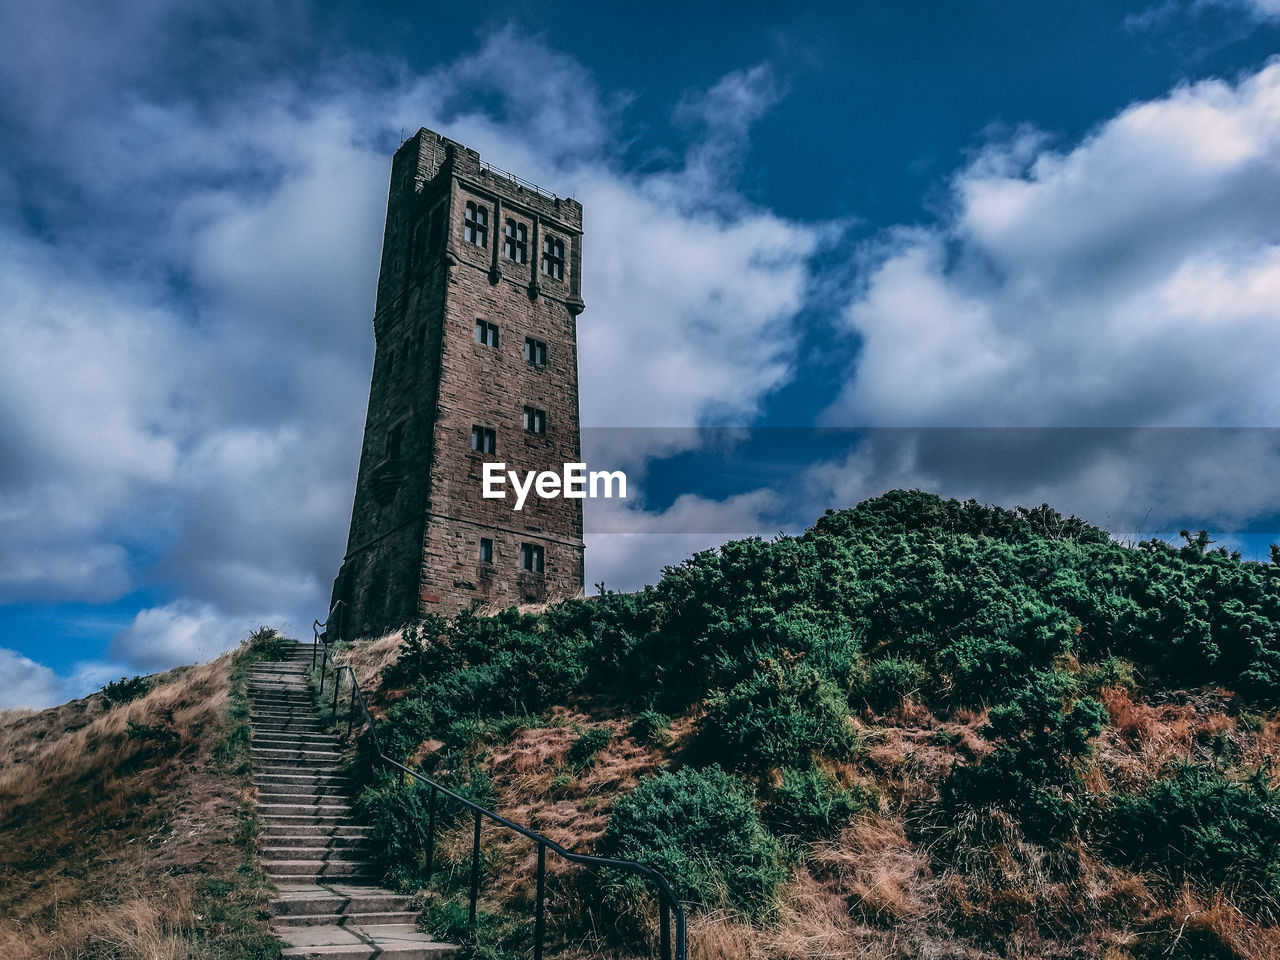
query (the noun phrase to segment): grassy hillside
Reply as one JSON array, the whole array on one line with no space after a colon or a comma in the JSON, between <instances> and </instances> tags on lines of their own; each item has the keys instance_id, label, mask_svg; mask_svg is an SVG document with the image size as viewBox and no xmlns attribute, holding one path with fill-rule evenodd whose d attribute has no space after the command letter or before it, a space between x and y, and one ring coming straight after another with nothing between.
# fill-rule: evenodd
<instances>
[{"instance_id":1,"label":"grassy hillside","mask_svg":"<svg viewBox=\"0 0 1280 960\"><path fill-rule=\"evenodd\" d=\"M266 887L251 861L255 830L251 814L245 674L248 663L271 648L273 631L259 631L241 650L204 665L107 685L103 692L44 711L11 711L0 715L0 956L8 960L79 958L131 960L267 960L279 953L260 913Z\"/></svg>"},{"instance_id":2,"label":"grassy hillside","mask_svg":"<svg viewBox=\"0 0 1280 960\"><path fill-rule=\"evenodd\" d=\"M392 752L574 849L645 860L661 867L691 906L694 957L951 957L1260 958L1280 955L1280 802L1274 774L1280 700L1280 569L1242 561L1195 535L1179 548L1156 541L1130 546L1048 508L1009 511L900 491L824 517L802 536L735 542L668 569L656 587L548 607L439 621L346 653L376 692ZM469 825L454 823L437 848L437 871L424 875L421 791L397 792L384 782L365 793L365 808L379 825L391 874L407 886L437 889L428 919L440 932L457 934L470 850ZM644 898L622 878L592 876L552 860L550 918L562 955L628 950L629 937L653 923ZM479 956L517 956L527 947L533 848L494 832L486 838Z\"/></svg>"}]
</instances>

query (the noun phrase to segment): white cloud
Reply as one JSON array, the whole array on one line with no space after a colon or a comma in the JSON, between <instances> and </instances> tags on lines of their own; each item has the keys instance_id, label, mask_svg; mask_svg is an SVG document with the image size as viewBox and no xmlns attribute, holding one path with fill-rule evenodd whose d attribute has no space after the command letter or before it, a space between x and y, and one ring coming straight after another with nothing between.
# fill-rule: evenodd
<instances>
[{"instance_id":1,"label":"white cloud","mask_svg":"<svg viewBox=\"0 0 1280 960\"><path fill-rule=\"evenodd\" d=\"M0 648L0 709L23 708L42 708L64 701L63 681L50 669L12 650Z\"/></svg>"},{"instance_id":2,"label":"white cloud","mask_svg":"<svg viewBox=\"0 0 1280 960\"><path fill-rule=\"evenodd\" d=\"M1028 150L1025 136L987 148L952 184L952 214L942 227L895 232L868 254L866 283L845 316L850 330L862 339L862 348L829 419L847 424L1074 425L1159 425L1280 424L1280 393L1273 373L1280 347L1280 165L1280 62L1232 84L1214 80L1178 88L1164 98L1131 106L1068 151Z\"/></svg>"},{"instance_id":3,"label":"white cloud","mask_svg":"<svg viewBox=\"0 0 1280 960\"><path fill-rule=\"evenodd\" d=\"M605 500L587 501L585 544L588 587L603 583L609 590L634 590L658 580L665 566L679 563L693 553L718 546L732 539L781 532L771 526L770 518L782 504L782 497L763 488L719 501L690 494L679 496L666 510L646 511L639 504Z\"/></svg>"},{"instance_id":4,"label":"white cloud","mask_svg":"<svg viewBox=\"0 0 1280 960\"><path fill-rule=\"evenodd\" d=\"M224 616L213 607L186 600L179 600L161 607L140 610L129 627L114 636L109 653L113 659L141 672L157 672L181 665L205 661L233 648L247 636L250 631L265 622L281 622L279 617L244 618Z\"/></svg>"},{"instance_id":5,"label":"white cloud","mask_svg":"<svg viewBox=\"0 0 1280 960\"><path fill-rule=\"evenodd\" d=\"M71 699L84 696L98 689L108 680L120 675L120 665L109 663L77 663L69 676L60 676L49 668L13 650L0 648L0 709L27 708L41 709L63 703Z\"/></svg>"}]
</instances>

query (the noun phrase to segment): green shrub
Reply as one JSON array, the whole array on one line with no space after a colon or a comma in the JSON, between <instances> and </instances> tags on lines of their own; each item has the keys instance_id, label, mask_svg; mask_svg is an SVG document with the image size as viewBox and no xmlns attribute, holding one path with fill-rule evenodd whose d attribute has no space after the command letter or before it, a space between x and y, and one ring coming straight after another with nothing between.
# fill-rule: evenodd
<instances>
[{"instance_id":1,"label":"green shrub","mask_svg":"<svg viewBox=\"0 0 1280 960\"><path fill-rule=\"evenodd\" d=\"M715 693L707 701L707 711L699 725L698 745L706 758L734 769L755 771L805 762L813 754L837 758L848 754L854 746L846 702L833 683L803 664L787 664L771 660L762 662L755 673L728 691Z\"/></svg>"},{"instance_id":2,"label":"green shrub","mask_svg":"<svg viewBox=\"0 0 1280 960\"><path fill-rule=\"evenodd\" d=\"M956 702L969 706L976 706L1004 702L1013 690L1025 682L1029 666L1027 657L1009 641L998 638L981 638L966 636L940 649L937 659L939 669L951 677L952 695Z\"/></svg>"},{"instance_id":3,"label":"green shrub","mask_svg":"<svg viewBox=\"0 0 1280 960\"><path fill-rule=\"evenodd\" d=\"M575 769L579 771L585 770L594 764L597 756L611 741L614 733L606 727L593 727L582 732L571 744L567 754L567 761Z\"/></svg>"},{"instance_id":4,"label":"green shrub","mask_svg":"<svg viewBox=\"0 0 1280 960\"><path fill-rule=\"evenodd\" d=\"M1077 802L1083 793L1082 764L1107 717L1104 707L1093 699L1076 696L1074 679L1053 671L1038 671L1005 703L991 709L982 734L996 746L979 764L954 767L943 787L943 798L952 806L1002 806L1021 815L1024 827L1032 834L1052 834L1074 823L1080 811Z\"/></svg>"},{"instance_id":5,"label":"green shrub","mask_svg":"<svg viewBox=\"0 0 1280 960\"><path fill-rule=\"evenodd\" d=\"M130 702L146 694L150 688L150 681L148 677L142 676L135 676L131 678L122 677L119 681L110 681L100 689L105 705L107 709Z\"/></svg>"},{"instance_id":6,"label":"green shrub","mask_svg":"<svg viewBox=\"0 0 1280 960\"><path fill-rule=\"evenodd\" d=\"M769 909L785 873L776 839L764 828L746 785L714 765L703 769L688 768L644 778L634 791L615 803L601 846L607 856L638 861L658 869L674 887L681 899L710 909L731 907L757 917ZM609 894L620 905L636 900L645 884L633 878L615 877Z\"/></svg>"},{"instance_id":7,"label":"green shrub","mask_svg":"<svg viewBox=\"0 0 1280 960\"><path fill-rule=\"evenodd\" d=\"M783 770L781 784L772 790L765 811L765 821L774 833L798 835L804 837L827 835L837 830L853 816L872 805L873 797L868 791L844 789L832 776L815 766L804 769L787 768Z\"/></svg>"},{"instance_id":8,"label":"green shrub","mask_svg":"<svg viewBox=\"0 0 1280 960\"><path fill-rule=\"evenodd\" d=\"M251 632L244 643L248 648L251 655L264 660L277 660L282 659L294 642L286 638L275 628L261 626L255 630Z\"/></svg>"},{"instance_id":9,"label":"green shrub","mask_svg":"<svg viewBox=\"0 0 1280 960\"><path fill-rule=\"evenodd\" d=\"M931 732L929 736L929 742L934 745L942 747L952 747L961 743L963 738L958 732L943 728L939 728Z\"/></svg>"},{"instance_id":10,"label":"green shrub","mask_svg":"<svg viewBox=\"0 0 1280 960\"><path fill-rule=\"evenodd\" d=\"M661 745L666 741L670 720L668 716L655 710L649 709L641 712L634 717L629 727L629 735L640 744Z\"/></svg>"},{"instance_id":11,"label":"green shrub","mask_svg":"<svg viewBox=\"0 0 1280 960\"><path fill-rule=\"evenodd\" d=\"M376 773L373 782L357 797L357 806L370 830L372 848L386 868L400 868L414 879L425 881L425 858L428 841L430 787L410 778L402 785L397 775L384 770ZM443 799L438 797L437 826L442 822Z\"/></svg>"},{"instance_id":12,"label":"green shrub","mask_svg":"<svg viewBox=\"0 0 1280 960\"><path fill-rule=\"evenodd\" d=\"M1243 780L1231 780L1209 767L1179 763L1168 776L1154 782L1141 793L1113 795L1101 829L1112 858L1142 867L1161 866L1180 878L1185 877L1231 888L1255 901L1261 900L1273 903L1280 894L1280 793L1268 784L1268 771L1262 768Z\"/></svg>"},{"instance_id":13,"label":"green shrub","mask_svg":"<svg viewBox=\"0 0 1280 960\"><path fill-rule=\"evenodd\" d=\"M434 737L439 729L436 714L428 700L418 697L410 697L396 702L389 712L386 721L378 725L378 733L383 750L391 758L401 762L423 742Z\"/></svg>"},{"instance_id":14,"label":"green shrub","mask_svg":"<svg viewBox=\"0 0 1280 960\"><path fill-rule=\"evenodd\" d=\"M1082 665L1079 676L1080 683L1085 690L1096 693L1107 687L1120 687L1131 691L1136 689L1137 685L1135 678L1133 665L1127 661L1113 655L1099 662Z\"/></svg>"},{"instance_id":15,"label":"green shrub","mask_svg":"<svg viewBox=\"0 0 1280 960\"><path fill-rule=\"evenodd\" d=\"M921 664L906 658L892 656L873 662L861 687L862 697L873 710L884 712L901 704L905 698L919 691L924 684L926 677L925 669Z\"/></svg>"},{"instance_id":16,"label":"green shrub","mask_svg":"<svg viewBox=\"0 0 1280 960\"><path fill-rule=\"evenodd\" d=\"M1248 711L1244 711L1235 716L1236 724L1239 729L1250 732L1258 732L1262 730L1266 723L1266 717L1257 713Z\"/></svg>"}]
</instances>

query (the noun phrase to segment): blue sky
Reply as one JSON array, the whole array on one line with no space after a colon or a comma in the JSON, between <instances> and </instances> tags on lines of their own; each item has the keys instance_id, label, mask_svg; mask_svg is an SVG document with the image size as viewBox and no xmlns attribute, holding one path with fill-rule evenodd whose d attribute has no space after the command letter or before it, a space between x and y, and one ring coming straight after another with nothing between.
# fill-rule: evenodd
<instances>
[{"instance_id":1,"label":"blue sky","mask_svg":"<svg viewBox=\"0 0 1280 960\"><path fill-rule=\"evenodd\" d=\"M1225 544L1261 558L1277 535L1280 402L1280 63L1280 5L1274 0L1156 0L1152 3L647 4L418 5L150 1L119 7L54 0L0 10L0 504L0 707L53 703L118 677L209 657L264 621L300 630L324 609L344 545L372 354L371 312L390 153L423 124L477 148L487 160L584 202L587 232L580 362L587 452L632 469L641 493L627 505L595 504L588 515L588 579L626 588L655 579L663 565L731 535L799 529L821 512L903 485L1006 504L1048 502L1131 537L1207 526ZM765 428L729 448L709 426Z\"/></svg>"}]
</instances>

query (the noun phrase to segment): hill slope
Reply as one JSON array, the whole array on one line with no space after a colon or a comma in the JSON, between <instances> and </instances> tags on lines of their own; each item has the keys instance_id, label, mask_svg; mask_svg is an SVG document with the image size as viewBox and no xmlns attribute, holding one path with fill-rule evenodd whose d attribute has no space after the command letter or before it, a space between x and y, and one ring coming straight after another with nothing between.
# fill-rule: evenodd
<instances>
[{"instance_id":1,"label":"hill slope","mask_svg":"<svg viewBox=\"0 0 1280 960\"><path fill-rule=\"evenodd\" d=\"M7 958L111 958L149 960L275 957L280 949L259 914L266 888L251 859L256 828L249 805L247 705L244 690L247 665L271 647L274 631L258 631L252 643L209 664L109 685L104 692L41 712L12 711L0 717L0 915L0 956Z\"/></svg>"},{"instance_id":2,"label":"hill slope","mask_svg":"<svg viewBox=\"0 0 1280 960\"><path fill-rule=\"evenodd\" d=\"M1009 511L901 491L822 518L804 536L734 542L669 569L654 588L485 617L467 614L346 651L375 693L390 751L573 849L646 860L660 866L691 905L693 957L1184 957L1270 957L1280 954L1280 803L1273 774L1280 695L1280 582L1275 565L1247 563L1190 535L1185 546L1116 544L1102 531L1047 508ZM363 804L380 829L391 875L407 886L439 890L428 917L439 934L458 936L471 839L467 823L452 824L437 846L435 875L423 874L421 797L383 783L368 789ZM654 920L646 898L633 885L552 862L550 918L560 954L632 949ZM480 954L518 956L527 946L533 850L496 832L485 840Z\"/></svg>"}]
</instances>

